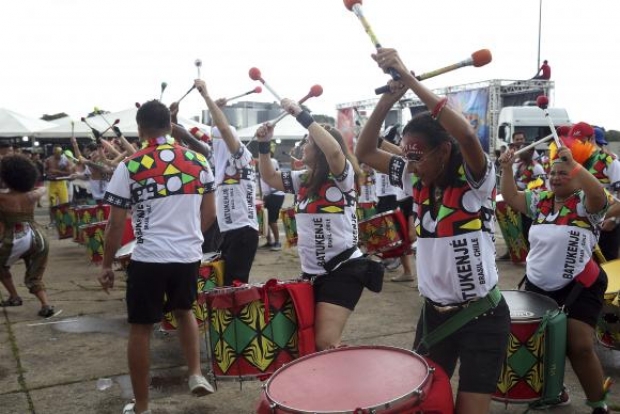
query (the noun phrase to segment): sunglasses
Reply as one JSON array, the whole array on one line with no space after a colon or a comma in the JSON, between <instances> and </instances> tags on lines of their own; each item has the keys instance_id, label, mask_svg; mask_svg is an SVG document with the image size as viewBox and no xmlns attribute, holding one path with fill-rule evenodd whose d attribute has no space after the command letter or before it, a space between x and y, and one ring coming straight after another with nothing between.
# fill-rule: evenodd
<instances>
[{"instance_id":1,"label":"sunglasses","mask_svg":"<svg viewBox=\"0 0 620 414\"><path fill-rule=\"evenodd\" d=\"M421 154L418 152L409 152L404 155L407 159L407 160L414 164L418 164L423 162L432 154L436 152L439 148L438 146L430 151Z\"/></svg>"}]
</instances>

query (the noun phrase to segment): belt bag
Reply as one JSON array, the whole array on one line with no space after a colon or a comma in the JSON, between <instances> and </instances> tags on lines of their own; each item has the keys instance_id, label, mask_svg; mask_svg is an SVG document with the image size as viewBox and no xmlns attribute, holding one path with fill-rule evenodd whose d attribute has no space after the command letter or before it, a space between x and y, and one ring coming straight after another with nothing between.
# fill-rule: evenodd
<instances>
[{"instance_id":1,"label":"belt bag","mask_svg":"<svg viewBox=\"0 0 620 414\"><path fill-rule=\"evenodd\" d=\"M372 291L377 293L381 292L383 283L384 269L383 264L372 260L364 256L352 259L348 259L357 249L355 246L340 253L328 261L324 266L328 276L337 277L339 273L352 275L356 277L362 285Z\"/></svg>"},{"instance_id":2,"label":"belt bag","mask_svg":"<svg viewBox=\"0 0 620 414\"><path fill-rule=\"evenodd\" d=\"M496 286L484 297L464 305L464 307L443 323L432 331L427 333L425 317L425 308L429 303L425 302L422 310L423 326L423 336L416 350L417 351L421 349L428 350L434 345L438 343L459 329L470 321L498 305L502 298L499 288Z\"/></svg>"}]
</instances>

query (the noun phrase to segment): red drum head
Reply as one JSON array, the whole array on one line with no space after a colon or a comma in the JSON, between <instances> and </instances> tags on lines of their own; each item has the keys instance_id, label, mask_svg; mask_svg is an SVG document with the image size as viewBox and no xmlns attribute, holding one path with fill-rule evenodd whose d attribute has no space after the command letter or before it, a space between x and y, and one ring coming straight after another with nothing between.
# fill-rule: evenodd
<instances>
[{"instance_id":1,"label":"red drum head","mask_svg":"<svg viewBox=\"0 0 620 414\"><path fill-rule=\"evenodd\" d=\"M265 392L267 400L285 412L314 413L352 412L356 409L371 410L375 408L389 408L408 400L420 398L419 393L427 394L432 382L432 378L427 362L414 352L398 348L375 346L362 346L358 347L348 347L316 353L296 360L281 368L270 378L266 385Z\"/></svg>"}]
</instances>

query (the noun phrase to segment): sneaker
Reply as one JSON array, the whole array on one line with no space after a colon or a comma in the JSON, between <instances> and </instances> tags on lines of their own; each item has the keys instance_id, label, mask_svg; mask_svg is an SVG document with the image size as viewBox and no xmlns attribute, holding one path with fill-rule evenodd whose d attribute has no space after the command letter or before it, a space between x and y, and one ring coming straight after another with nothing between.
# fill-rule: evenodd
<instances>
[{"instance_id":1,"label":"sneaker","mask_svg":"<svg viewBox=\"0 0 620 414\"><path fill-rule=\"evenodd\" d=\"M200 375L191 375L189 378L189 387L192 394L199 397L205 396L214 393L215 391L212 385L208 382L204 376Z\"/></svg>"},{"instance_id":2,"label":"sneaker","mask_svg":"<svg viewBox=\"0 0 620 414\"><path fill-rule=\"evenodd\" d=\"M273 247L275 243L266 242L266 243L258 247L261 249L269 249Z\"/></svg>"},{"instance_id":3,"label":"sneaker","mask_svg":"<svg viewBox=\"0 0 620 414\"><path fill-rule=\"evenodd\" d=\"M393 282L410 282L415 281L415 277L411 275L403 273L390 279Z\"/></svg>"},{"instance_id":4,"label":"sneaker","mask_svg":"<svg viewBox=\"0 0 620 414\"><path fill-rule=\"evenodd\" d=\"M280 242L276 242L272 244L270 248L271 251L280 251L282 250L282 246Z\"/></svg>"},{"instance_id":5,"label":"sneaker","mask_svg":"<svg viewBox=\"0 0 620 414\"><path fill-rule=\"evenodd\" d=\"M44 318L47 318L53 315L54 315L54 307L50 305L45 305L39 310L38 315Z\"/></svg>"},{"instance_id":6,"label":"sneaker","mask_svg":"<svg viewBox=\"0 0 620 414\"><path fill-rule=\"evenodd\" d=\"M389 271L395 271L401 264L400 258L392 258L388 259L384 259L383 262L384 267Z\"/></svg>"},{"instance_id":7,"label":"sneaker","mask_svg":"<svg viewBox=\"0 0 620 414\"><path fill-rule=\"evenodd\" d=\"M533 410L547 410L551 408L559 407L569 405L571 401L568 389L564 386L560 394L553 400L541 400L534 402L530 404L529 408Z\"/></svg>"},{"instance_id":8,"label":"sneaker","mask_svg":"<svg viewBox=\"0 0 620 414\"><path fill-rule=\"evenodd\" d=\"M611 413L611 412L608 407L602 408L604 407L598 407L594 409L593 408L592 414L607 414Z\"/></svg>"},{"instance_id":9,"label":"sneaker","mask_svg":"<svg viewBox=\"0 0 620 414\"><path fill-rule=\"evenodd\" d=\"M124 406L122 413L123 414L138 414L135 410L135 401L132 401ZM149 410L145 411L139 414L151 414L151 411Z\"/></svg>"},{"instance_id":10,"label":"sneaker","mask_svg":"<svg viewBox=\"0 0 620 414\"><path fill-rule=\"evenodd\" d=\"M10 297L6 300L0 302L0 307L22 306L23 302L21 298L19 296L15 297Z\"/></svg>"}]
</instances>

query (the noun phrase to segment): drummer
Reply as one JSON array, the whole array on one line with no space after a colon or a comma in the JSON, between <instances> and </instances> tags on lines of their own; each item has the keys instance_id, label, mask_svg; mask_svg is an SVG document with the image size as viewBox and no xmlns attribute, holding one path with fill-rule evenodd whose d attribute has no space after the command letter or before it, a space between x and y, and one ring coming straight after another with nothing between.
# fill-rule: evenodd
<instances>
[{"instance_id":1,"label":"drummer","mask_svg":"<svg viewBox=\"0 0 620 414\"><path fill-rule=\"evenodd\" d=\"M532 190L518 191L510 173L515 155L511 149L500 157L502 168L502 191L504 199L510 207L530 217L533 221L529 234L531 249L527 255L525 289L551 298L566 309L568 320L567 355L587 397L587 405L593 408L592 413L608 413L602 366L594 350L594 330L603 305L607 282L607 275L593 259L592 255L598 234L597 228L603 220L608 207L605 191L597 179L573 159L571 151L564 146L558 150L558 158L553 163L550 176L550 190ZM568 393L564 389L553 405L562 405L569 402Z\"/></svg>"},{"instance_id":2,"label":"drummer","mask_svg":"<svg viewBox=\"0 0 620 414\"><path fill-rule=\"evenodd\" d=\"M415 345L420 352L426 352L451 377L460 358L459 384L456 402L456 413L488 413L491 401L505 356L510 328L510 317L508 307L497 287L498 280L493 233L493 201L496 181L493 163L485 154L471 125L461 114L447 105L447 99L438 97L418 81L401 61L395 49L380 48L373 58L384 71L391 67L402 76L399 82L390 82L391 91L382 95L359 137L356 153L360 160L389 175L393 184L405 186L409 172L413 172L413 215L418 236L416 265L419 290L425 301L416 334ZM406 157L390 154L378 148L380 127L395 103L399 101L408 89L412 90L431 111L416 115L403 129L402 147ZM444 340L434 340L427 335L455 315L459 315L458 330L439 329Z\"/></svg>"},{"instance_id":3,"label":"drummer","mask_svg":"<svg viewBox=\"0 0 620 414\"><path fill-rule=\"evenodd\" d=\"M73 173L74 169L73 164L65 154L64 156L62 147L58 145L54 147L52 155L46 159L45 164L46 177L49 181L48 197L49 197L49 206L55 206L61 204L69 203L69 195L66 177Z\"/></svg>"}]
</instances>

